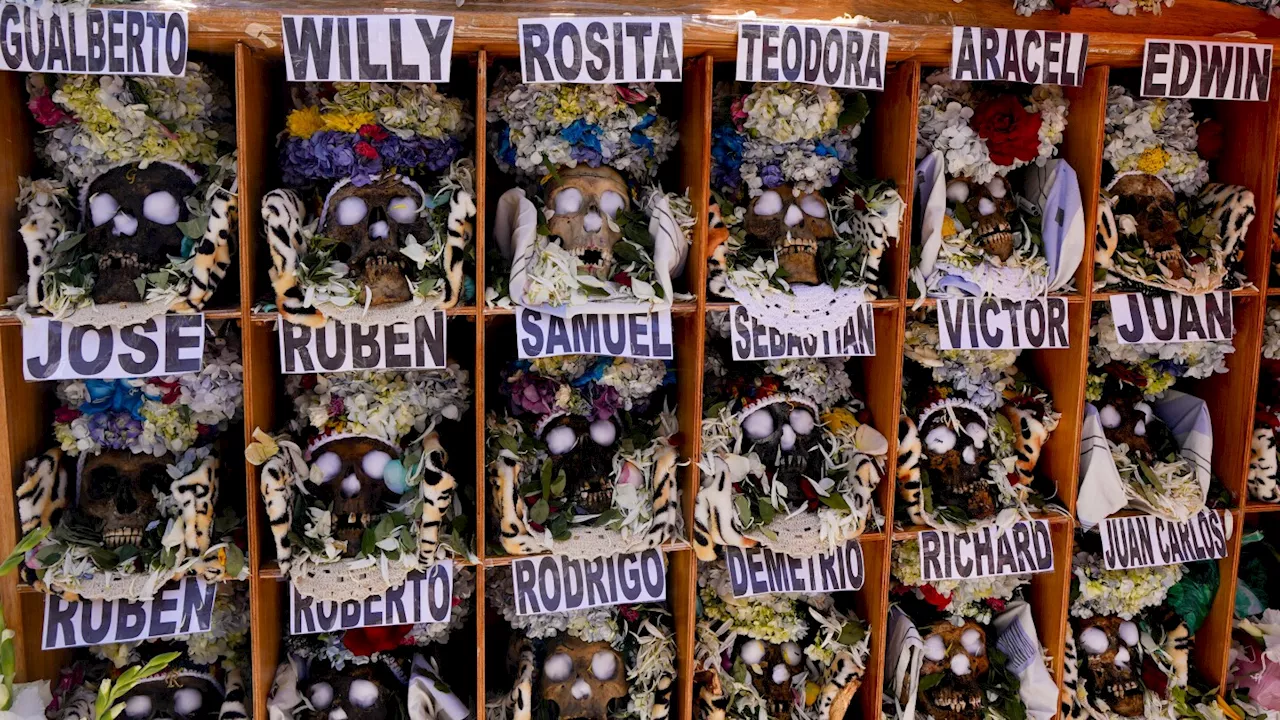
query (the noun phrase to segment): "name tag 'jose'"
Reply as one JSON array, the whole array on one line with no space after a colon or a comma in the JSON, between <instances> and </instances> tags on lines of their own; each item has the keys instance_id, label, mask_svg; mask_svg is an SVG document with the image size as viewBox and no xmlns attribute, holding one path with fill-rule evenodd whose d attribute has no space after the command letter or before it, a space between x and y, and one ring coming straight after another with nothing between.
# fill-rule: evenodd
<instances>
[{"instance_id":1,"label":"name tag 'jose'","mask_svg":"<svg viewBox=\"0 0 1280 720\"><path fill-rule=\"evenodd\" d=\"M1213 293L1191 296L1168 294L1154 296L1135 293L1110 296L1110 304L1119 342L1123 344L1156 343L1179 343L1231 339L1234 333L1231 291L1222 290Z\"/></svg>"},{"instance_id":2,"label":"name tag 'jose'","mask_svg":"<svg viewBox=\"0 0 1280 720\"><path fill-rule=\"evenodd\" d=\"M46 595L41 649L47 650L139 641L154 638L180 636L210 631L217 587L191 576L163 588L150 601L101 600L69 602L56 595Z\"/></svg>"},{"instance_id":3,"label":"name tag 'jose'","mask_svg":"<svg viewBox=\"0 0 1280 720\"><path fill-rule=\"evenodd\" d=\"M405 583L382 594L368 597L364 599L339 602L318 600L302 595L290 582L290 633L295 635L334 632L363 627L428 623L443 623L451 620L453 589L453 561L441 560L428 570L410 573Z\"/></svg>"},{"instance_id":4,"label":"name tag 'jose'","mask_svg":"<svg viewBox=\"0 0 1280 720\"><path fill-rule=\"evenodd\" d=\"M1049 523L1043 520L1018 521L1010 528L997 536L995 528L990 526L971 531L955 533L941 530L925 530L920 533L919 542L921 572L924 582L943 580L964 580L1007 575L1048 572L1053 570L1054 563Z\"/></svg>"},{"instance_id":5,"label":"name tag 'jose'","mask_svg":"<svg viewBox=\"0 0 1280 720\"><path fill-rule=\"evenodd\" d=\"M23 327L23 377L29 381L73 379L119 379L195 373L202 369L205 335L204 314L173 314L150 319L142 323L125 327L76 325L41 317L31 318Z\"/></svg>"},{"instance_id":6,"label":"name tag 'jose'","mask_svg":"<svg viewBox=\"0 0 1280 720\"><path fill-rule=\"evenodd\" d=\"M1221 515L1206 508L1186 522L1169 521L1154 515L1144 515L1106 518L1102 523L1100 530L1103 548L1104 567L1108 570L1128 569L1186 563L1199 560L1223 558L1227 554L1225 530Z\"/></svg>"},{"instance_id":7,"label":"name tag 'jose'","mask_svg":"<svg viewBox=\"0 0 1280 720\"><path fill-rule=\"evenodd\" d=\"M315 329L281 320L277 323L282 372L289 374L377 369L440 369L446 366L447 320L445 312L441 310L406 321L385 325L363 325L330 319L324 326Z\"/></svg>"},{"instance_id":8,"label":"name tag 'jose'","mask_svg":"<svg viewBox=\"0 0 1280 720\"><path fill-rule=\"evenodd\" d=\"M554 555L518 558L512 563L512 581L518 615L546 614L611 605L665 601L667 589L665 558L659 549L654 548L637 553L628 553L589 560L580 560Z\"/></svg>"},{"instance_id":9,"label":"name tag 'jose'","mask_svg":"<svg viewBox=\"0 0 1280 720\"><path fill-rule=\"evenodd\" d=\"M838 549L806 557L796 557L772 551L758 545L751 548L726 547L726 558L734 598L739 598L768 593L794 593L813 594L861 590L865 580L863 552L857 539L848 541Z\"/></svg>"}]
</instances>

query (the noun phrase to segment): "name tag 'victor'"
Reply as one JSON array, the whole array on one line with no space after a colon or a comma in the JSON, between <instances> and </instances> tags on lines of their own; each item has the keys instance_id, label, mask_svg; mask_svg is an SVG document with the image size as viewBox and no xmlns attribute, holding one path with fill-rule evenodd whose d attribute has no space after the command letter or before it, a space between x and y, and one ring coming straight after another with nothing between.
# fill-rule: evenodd
<instances>
[{"instance_id":1,"label":"name tag 'victor'","mask_svg":"<svg viewBox=\"0 0 1280 720\"><path fill-rule=\"evenodd\" d=\"M1153 515L1144 515L1106 518L1100 528L1105 570L1119 570L1186 563L1200 560L1224 558L1227 554L1225 530L1221 515L1205 508L1187 522L1170 521Z\"/></svg>"},{"instance_id":2,"label":"name tag 'victor'","mask_svg":"<svg viewBox=\"0 0 1280 720\"><path fill-rule=\"evenodd\" d=\"M444 310L415 318L412 322L404 321L386 325L367 325L330 320L323 326L315 329L281 320L277 323L282 372L289 374L321 372L338 372L371 369L438 369L446 366L447 319Z\"/></svg>"},{"instance_id":3,"label":"name tag 'victor'","mask_svg":"<svg viewBox=\"0 0 1280 720\"><path fill-rule=\"evenodd\" d=\"M637 553L628 553L589 560L580 560L556 555L516 558L512 564L512 578L517 614L522 616L551 613L613 605L665 601L667 589L665 558L659 549L654 548Z\"/></svg>"},{"instance_id":4,"label":"name tag 'victor'","mask_svg":"<svg viewBox=\"0 0 1280 720\"><path fill-rule=\"evenodd\" d=\"M833 330L824 330L816 335L804 335L789 333L761 323L749 313L745 306L737 305L729 311L734 361L797 358L875 356L874 308L869 304L861 304L846 320L842 326Z\"/></svg>"},{"instance_id":5,"label":"name tag 'victor'","mask_svg":"<svg viewBox=\"0 0 1280 720\"><path fill-rule=\"evenodd\" d=\"M207 632L211 629L217 586L190 576L161 589L151 601L89 600L69 602L56 595L46 595L41 649L48 650L138 641L155 638L172 637Z\"/></svg>"},{"instance_id":6,"label":"name tag 'victor'","mask_svg":"<svg viewBox=\"0 0 1280 720\"><path fill-rule=\"evenodd\" d=\"M785 23L755 23L743 22L738 25L736 80L744 82L801 82L837 88L883 90L885 82L884 71L887 59L889 33L850 27Z\"/></svg>"},{"instance_id":7,"label":"name tag 'victor'","mask_svg":"<svg viewBox=\"0 0 1280 720\"><path fill-rule=\"evenodd\" d=\"M1231 339L1234 333L1231 291L1223 290L1203 295L1187 296L1169 294L1154 296L1135 293L1111 296L1110 304L1119 342L1123 344L1156 343L1179 343Z\"/></svg>"},{"instance_id":8,"label":"name tag 'victor'","mask_svg":"<svg viewBox=\"0 0 1280 720\"><path fill-rule=\"evenodd\" d=\"M726 547L726 558L734 597L739 598L769 593L799 593L812 594L861 590L865 580L863 553L858 540L850 540L837 550L806 557L795 557L775 552L758 545L751 548Z\"/></svg>"},{"instance_id":9,"label":"name tag 'victor'","mask_svg":"<svg viewBox=\"0 0 1280 720\"><path fill-rule=\"evenodd\" d=\"M971 531L955 533L941 530L924 530L919 535L920 562L922 578L926 582L945 580L964 580L1007 575L1048 572L1053 570L1054 563L1049 523L1043 520L1018 521L1009 529L997 536L996 528L989 526Z\"/></svg>"},{"instance_id":10,"label":"name tag 'victor'","mask_svg":"<svg viewBox=\"0 0 1280 720\"><path fill-rule=\"evenodd\" d=\"M1059 296L1018 301L989 298L943 298L938 300L938 314L942 350L953 350L1068 348L1069 344L1067 332L1067 300Z\"/></svg>"},{"instance_id":11,"label":"name tag 'victor'","mask_svg":"<svg viewBox=\"0 0 1280 720\"><path fill-rule=\"evenodd\" d=\"M204 314L175 314L150 319L142 323L125 327L76 325L40 317L31 318L23 327L23 374L27 381L74 379L113 379L196 373L202 369L205 335Z\"/></svg>"},{"instance_id":12,"label":"name tag 'victor'","mask_svg":"<svg viewBox=\"0 0 1280 720\"><path fill-rule=\"evenodd\" d=\"M1242 43L1181 41L1157 39L1147 39L1144 46L1141 94L1145 97L1164 97L1188 99L1209 99L1263 101L1268 99L1273 50L1271 45Z\"/></svg>"},{"instance_id":13,"label":"name tag 'victor'","mask_svg":"<svg viewBox=\"0 0 1280 720\"><path fill-rule=\"evenodd\" d=\"M527 84L563 82L601 84L644 82L681 81L683 54L682 20L678 17L594 17L590 18L564 18L518 19L522 81Z\"/></svg>"},{"instance_id":14,"label":"name tag 'victor'","mask_svg":"<svg viewBox=\"0 0 1280 720\"><path fill-rule=\"evenodd\" d=\"M388 82L449 82L454 26L453 18L415 15L376 15L354 16L284 15L281 20L286 58L287 79L294 82L337 81Z\"/></svg>"},{"instance_id":15,"label":"name tag 'victor'","mask_svg":"<svg viewBox=\"0 0 1280 720\"><path fill-rule=\"evenodd\" d=\"M647 359L674 359L670 310L640 311L625 313L581 313L565 317L521 307L517 309L517 341L519 358L530 359L576 354L601 355Z\"/></svg>"},{"instance_id":16,"label":"name tag 'victor'","mask_svg":"<svg viewBox=\"0 0 1280 720\"><path fill-rule=\"evenodd\" d=\"M1008 81L1035 84L1078 86L1083 83L1088 49L1087 34L1041 30L1015 30L998 28L954 27L950 76L959 81Z\"/></svg>"},{"instance_id":17,"label":"name tag 'victor'","mask_svg":"<svg viewBox=\"0 0 1280 720\"><path fill-rule=\"evenodd\" d=\"M290 582L290 633L294 635L335 632L364 627L426 623L442 623L451 621L454 570L452 560L440 560L428 570L410 573L405 583L382 594L370 596L362 600L324 601L303 595Z\"/></svg>"},{"instance_id":18,"label":"name tag 'victor'","mask_svg":"<svg viewBox=\"0 0 1280 720\"><path fill-rule=\"evenodd\" d=\"M8 1L0 9L0 55L5 71L181 77L185 74L188 48L188 24L186 11L154 11L88 8L86 4L29 3Z\"/></svg>"}]
</instances>

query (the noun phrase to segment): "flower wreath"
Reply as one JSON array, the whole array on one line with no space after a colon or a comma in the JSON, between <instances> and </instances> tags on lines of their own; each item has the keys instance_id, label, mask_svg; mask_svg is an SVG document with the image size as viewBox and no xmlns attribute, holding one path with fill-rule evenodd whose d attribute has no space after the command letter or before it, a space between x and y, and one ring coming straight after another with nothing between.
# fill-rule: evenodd
<instances>
[{"instance_id":1,"label":"flower wreath","mask_svg":"<svg viewBox=\"0 0 1280 720\"><path fill-rule=\"evenodd\" d=\"M672 122L658 112L661 98L654 84L606 85L552 84L523 85L518 74L505 71L497 78L488 101L489 145L498 167L527 185L504 192L497 204L489 277L493 279L485 300L492 305L581 306L591 302L669 305L677 299L671 281L683 272L695 220L687 194L664 193L656 183L658 170L676 144L678 134Z\"/></svg>"},{"instance_id":2,"label":"flower wreath","mask_svg":"<svg viewBox=\"0 0 1280 720\"><path fill-rule=\"evenodd\" d=\"M258 428L245 454L250 463L261 466L262 490L280 567L303 594L329 600L358 600L402 584L411 571L430 568L439 558L471 556L457 483L447 469L447 456L436 428L443 420L458 421L470 407L469 373L452 363L446 369L426 371L363 371L345 374L288 376L286 383L287 394L294 398L295 415L286 433L272 437ZM340 482L346 502L334 489Z\"/></svg>"},{"instance_id":3,"label":"flower wreath","mask_svg":"<svg viewBox=\"0 0 1280 720\"><path fill-rule=\"evenodd\" d=\"M679 426L674 411L665 404L661 389L674 384L674 371L665 361L576 355L513 362L499 389L510 405L505 412L490 412L486 420L486 459L489 467L494 519L501 529L501 548L511 555L546 552L591 558L654 547L675 538L682 529L675 475L679 455L673 438Z\"/></svg>"},{"instance_id":4,"label":"flower wreath","mask_svg":"<svg viewBox=\"0 0 1280 720\"><path fill-rule=\"evenodd\" d=\"M896 584L891 592L902 595L910 594L916 599L926 602L940 613L959 618L971 618L982 624L990 624L994 613L1004 612L1008 601L1012 600L1021 588L1030 582L1031 574L1018 574L988 577L974 580L943 580L924 582L921 571L918 539L913 538L893 545L892 577Z\"/></svg>"},{"instance_id":5,"label":"flower wreath","mask_svg":"<svg viewBox=\"0 0 1280 720\"><path fill-rule=\"evenodd\" d=\"M874 508L872 494L884 475L888 440L872 426L866 404L851 392L851 381L841 358L780 360L767 363L726 363L719 344L727 341L727 328L709 319L709 331L714 346L708 347L704 382L707 405L702 423L703 456L699 465L703 479L694 515L700 531L694 533L695 550L702 561L714 560L716 545L754 546L758 543L798 557L834 548L861 535ZM803 495L791 498L781 470L787 430L793 444L811 442L804 467L790 477ZM791 408L791 415L776 421L777 407ZM777 457L763 457L763 447L772 448ZM821 471L818 477L808 475L816 466ZM811 428L797 439L806 424ZM756 440L768 443L756 448Z\"/></svg>"},{"instance_id":6,"label":"flower wreath","mask_svg":"<svg viewBox=\"0 0 1280 720\"><path fill-rule=\"evenodd\" d=\"M1162 291L1196 295L1239 284L1238 271L1243 257L1245 237L1256 213L1253 192L1243 187L1208 182L1208 162L1197 153L1203 124L1195 121L1190 101L1136 98L1120 85L1109 88L1104 155L1113 174L1099 203L1095 289L1114 286L1147 292Z\"/></svg>"},{"instance_id":7,"label":"flower wreath","mask_svg":"<svg viewBox=\"0 0 1280 720\"><path fill-rule=\"evenodd\" d=\"M735 599L730 587L729 574L722 560L700 566L695 682L699 706L694 715L701 720L717 717L770 717L778 720L772 699L756 686L767 673L774 685L792 684L793 702L783 717L798 720L835 720L842 718L861 684L870 655L871 627L851 612L836 608L833 595L769 594ZM779 646L787 667L783 678L765 660L768 646Z\"/></svg>"},{"instance_id":8,"label":"flower wreath","mask_svg":"<svg viewBox=\"0 0 1280 720\"><path fill-rule=\"evenodd\" d=\"M1226 357L1235 351L1232 341L1209 341L1182 343L1148 343L1124 344L1119 341L1113 317L1108 311L1099 315L1091 327L1090 363L1093 368L1114 368L1112 362L1124 365L1127 378L1140 387L1146 397L1159 397L1180 378L1200 379L1227 372ZM1091 402L1100 401L1106 374L1104 370L1098 374L1090 373L1085 398Z\"/></svg>"},{"instance_id":9,"label":"flower wreath","mask_svg":"<svg viewBox=\"0 0 1280 720\"><path fill-rule=\"evenodd\" d=\"M1248 488L1250 499L1266 503L1280 503L1280 458L1277 453L1276 432L1280 427L1280 404L1274 401L1276 389L1280 388L1280 306L1269 306L1267 310L1264 326L1264 334L1257 405L1255 411L1248 476Z\"/></svg>"},{"instance_id":10,"label":"flower wreath","mask_svg":"<svg viewBox=\"0 0 1280 720\"><path fill-rule=\"evenodd\" d=\"M58 445L26 463L17 496L22 531L39 540L23 561L23 576L43 591L74 599L150 599L165 583L193 572L210 582L246 578L248 573L243 552L230 537L241 521L229 508L215 517L219 463L217 437L242 416L242 373L237 340L210 339L200 373L122 380L78 380L58 382L53 431ZM117 498L123 497L136 508L154 501L154 512L141 527L125 524L130 515L110 495L79 497L89 482L85 472L109 474ZM167 484L144 474L162 469L170 477ZM115 519L122 527L103 527ZM146 489L138 482L155 482Z\"/></svg>"},{"instance_id":11,"label":"flower wreath","mask_svg":"<svg viewBox=\"0 0 1280 720\"><path fill-rule=\"evenodd\" d=\"M610 705L609 717L619 720L660 720L670 715L674 698L677 653L671 614L665 605L651 603L600 607L557 613L517 616L509 566L501 566L486 572L486 598L512 629L511 649L508 654L513 683L510 691L493 690L486 699L486 716L495 720L529 720L546 715L547 701L538 694L539 673L543 671L549 641L566 638L586 643L608 643L621 658L626 669L627 693L625 703L619 699Z\"/></svg>"},{"instance_id":12,"label":"flower wreath","mask_svg":"<svg viewBox=\"0 0 1280 720\"><path fill-rule=\"evenodd\" d=\"M27 283L16 300L19 315L45 314L99 324L131 325L168 312L189 313L202 311L229 269L236 231L236 153L222 154L234 144L230 95L217 76L199 64L189 63L182 78L68 75L28 77L29 107L37 123L46 128L37 141L38 155L57 175L46 179L19 179L20 232L28 255ZM114 257L122 251L100 249L106 223L114 223L112 233L133 234L141 221L152 227L173 225L167 235L182 246L164 262L148 256ZM166 182L191 185L176 199L178 187L163 187L169 207L154 203L159 220L134 217L132 204L122 208L112 192L132 191ZM153 192L141 207L144 216L149 210ZM111 299L95 302L94 294ZM118 277L132 270L136 277Z\"/></svg>"},{"instance_id":13,"label":"flower wreath","mask_svg":"<svg viewBox=\"0 0 1280 720\"><path fill-rule=\"evenodd\" d=\"M1069 287L1086 245L1077 174L1064 159L1055 159L1066 125L1068 103L1059 85L1036 85L1030 89L1003 83L973 83L952 81L944 70L927 76L920 91L917 184L923 208L919 249L913 251L912 279L920 295L987 295L1023 299ZM1020 189L1014 186L1006 175L1027 166Z\"/></svg>"}]
</instances>

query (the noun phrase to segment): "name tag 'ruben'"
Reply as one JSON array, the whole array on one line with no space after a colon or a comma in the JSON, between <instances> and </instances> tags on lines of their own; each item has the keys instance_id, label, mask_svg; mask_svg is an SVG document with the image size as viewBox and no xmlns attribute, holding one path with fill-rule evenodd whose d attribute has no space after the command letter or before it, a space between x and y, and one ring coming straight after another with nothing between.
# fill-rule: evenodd
<instances>
[{"instance_id":1,"label":"name tag 'ruben'","mask_svg":"<svg viewBox=\"0 0 1280 720\"><path fill-rule=\"evenodd\" d=\"M725 553L734 598L740 598L769 593L795 593L812 594L861 590L865 580L863 553L858 540L850 540L837 550L806 557L797 557L775 552L758 545L751 548L725 547Z\"/></svg>"},{"instance_id":2,"label":"name tag 'ruben'","mask_svg":"<svg viewBox=\"0 0 1280 720\"><path fill-rule=\"evenodd\" d=\"M454 28L454 18L414 15L376 15L354 16L286 15L281 18L288 80L293 82L336 81L386 82L449 82Z\"/></svg>"},{"instance_id":3,"label":"name tag 'ruben'","mask_svg":"<svg viewBox=\"0 0 1280 720\"><path fill-rule=\"evenodd\" d=\"M1141 91L1143 97L1165 97L1187 99L1207 99L1265 101L1269 98L1270 71L1272 63L1272 45L1147 39L1144 46Z\"/></svg>"},{"instance_id":4,"label":"name tag 'ruben'","mask_svg":"<svg viewBox=\"0 0 1280 720\"><path fill-rule=\"evenodd\" d=\"M180 636L206 632L211 629L217 586L189 576L161 589L152 600L144 601L110 600L86 600L69 602L56 595L46 595L41 649L48 650L138 641L155 638Z\"/></svg>"},{"instance_id":5,"label":"name tag 'ruben'","mask_svg":"<svg viewBox=\"0 0 1280 720\"><path fill-rule=\"evenodd\" d=\"M85 5L44 3L40 5L9 1L0 6L0 58L6 71L180 77L185 74L188 48L188 24L186 11L154 11L90 8Z\"/></svg>"},{"instance_id":6,"label":"name tag 'ruben'","mask_svg":"<svg viewBox=\"0 0 1280 720\"><path fill-rule=\"evenodd\" d=\"M970 531L956 533L939 530L924 530L919 535L920 564L922 577L925 582L944 580L964 580L1007 575L1048 572L1053 570L1054 563L1049 523L1043 520L1018 521L1010 528L997 536L996 528L989 526Z\"/></svg>"},{"instance_id":7,"label":"name tag 'ruben'","mask_svg":"<svg viewBox=\"0 0 1280 720\"><path fill-rule=\"evenodd\" d=\"M522 307L517 309L517 345L520 359L529 359L576 354L601 355L647 359L673 359L672 324L670 310L642 311L627 313L579 313L567 318Z\"/></svg>"},{"instance_id":8,"label":"name tag 'ruben'","mask_svg":"<svg viewBox=\"0 0 1280 720\"><path fill-rule=\"evenodd\" d=\"M427 571L413 571L404 583L381 594L367 597L362 600L324 601L302 595L290 582L290 633L295 635L344 631L354 628L426 623L443 623L451 620L453 592L453 561L441 559Z\"/></svg>"},{"instance_id":9,"label":"name tag 'ruben'","mask_svg":"<svg viewBox=\"0 0 1280 720\"><path fill-rule=\"evenodd\" d=\"M1071 86L1081 86L1085 74L1088 45L1087 34L1041 30L1019 30L973 27L954 27L950 76L960 81L1004 81Z\"/></svg>"},{"instance_id":10,"label":"name tag 'ruben'","mask_svg":"<svg viewBox=\"0 0 1280 720\"><path fill-rule=\"evenodd\" d=\"M763 324L753 317L744 306L736 305L730 311L733 356L735 361L801 358L875 356L875 339L874 308L869 304L862 304L847 318L842 326L834 330L824 330L816 335L803 335L786 332Z\"/></svg>"},{"instance_id":11,"label":"name tag 'ruben'","mask_svg":"<svg viewBox=\"0 0 1280 720\"><path fill-rule=\"evenodd\" d=\"M518 19L522 81L527 84L564 82L602 84L669 81L678 82L682 79L683 47L682 20L678 17L614 17Z\"/></svg>"},{"instance_id":12,"label":"name tag 'ruben'","mask_svg":"<svg viewBox=\"0 0 1280 720\"><path fill-rule=\"evenodd\" d=\"M1156 343L1180 343L1231 339L1234 333L1231 291L1223 290L1202 295L1188 296L1169 294L1154 296L1135 293L1110 296L1110 304L1119 342L1123 344Z\"/></svg>"},{"instance_id":13,"label":"name tag 'ruben'","mask_svg":"<svg viewBox=\"0 0 1280 720\"><path fill-rule=\"evenodd\" d=\"M938 300L938 316L941 346L945 350L1068 348L1069 344L1067 330L1067 300L1059 296L1018 301L989 298L942 298Z\"/></svg>"},{"instance_id":14,"label":"name tag 'ruben'","mask_svg":"<svg viewBox=\"0 0 1280 720\"><path fill-rule=\"evenodd\" d=\"M282 372L289 374L321 372L337 372L371 369L438 369L446 366L447 319L444 310L415 318L412 322L404 321L383 326L346 323L331 319L323 326L315 329L281 320L277 323Z\"/></svg>"},{"instance_id":15,"label":"name tag 'ruben'","mask_svg":"<svg viewBox=\"0 0 1280 720\"><path fill-rule=\"evenodd\" d=\"M613 605L665 601L667 589L665 558L658 548L637 552L586 560L573 559L558 555L518 558L512 562L512 578L517 614L522 616L551 613Z\"/></svg>"},{"instance_id":16,"label":"name tag 'ruben'","mask_svg":"<svg viewBox=\"0 0 1280 720\"><path fill-rule=\"evenodd\" d=\"M888 33L852 27L787 23L743 23L738 25L736 80L744 82L800 82L837 88L883 90L885 82L884 69L887 61Z\"/></svg>"},{"instance_id":17,"label":"name tag 'ruben'","mask_svg":"<svg viewBox=\"0 0 1280 720\"><path fill-rule=\"evenodd\" d=\"M29 381L72 379L119 379L195 373L202 369L205 334L204 314L175 314L153 318L138 324L124 327L76 325L40 317L31 318L23 327L23 375Z\"/></svg>"},{"instance_id":18,"label":"name tag 'ruben'","mask_svg":"<svg viewBox=\"0 0 1280 720\"><path fill-rule=\"evenodd\" d=\"M1171 521L1152 515L1144 515L1106 518L1100 528L1105 570L1118 570L1178 564L1227 557L1226 536L1222 516L1206 508L1186 522Z\"/></svg>"}]
</instances>

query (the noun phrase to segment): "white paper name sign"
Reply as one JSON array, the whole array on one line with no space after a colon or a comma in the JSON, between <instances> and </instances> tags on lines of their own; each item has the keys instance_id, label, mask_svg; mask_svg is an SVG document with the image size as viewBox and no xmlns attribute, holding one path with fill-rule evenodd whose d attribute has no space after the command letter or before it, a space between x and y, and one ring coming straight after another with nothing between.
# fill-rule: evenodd
<instances>
[{"instance_id":1,"label":"white paper name sign","mask_svg":"<svg viewBox=\"0 0 1280 720\"><path fill-rule=\"evenodd\" d=\"M1146 39L1144 48L1142 72L1141 95L1145 97L1166 97L1188 99L1209 99L1263 101L1268 100L1272 57L1272 45L1240 43Z\"/></svg>"},{"instance_id":2,"label":"white paper name sign","mask_svg":"<svg viewBox=\"0 0 1280 720\"><path fill-rule=\"evenodd\" d=\"M834 330L825 330L817 335L804 335L789 333L761 323L743 306L737 305L730 310L730 320L733 354L735 361L799 358L875 356L874 308L869 304L862 304L847 318L842 326Z\"/></svg>"},{"instance_id":3,"label":"white paper name sign","mask_svg":"<svg viewBox=\"0 0 1280 720\"><path fill-rule=\"evenodd\" d=\"M518 19L522 79L523 83L556 83L560 82L602 84L645 82L680 81L682 77L683 49L682 19L678 17L628 17L611 17Z\"/></svg>"},{"instance_id":4,"label":"white paper name sign","mask_svg":"<svg viewBox=\"0 0 1280 720\"><path fill-rule=\"evenodd\" d=\"M670 310L643 310L627 313L597 313L585 312L566 317L521 307L517 309L517 341L519 358L524 359L581 354L650 359L673 359L673 341Z\"/></svg>"},{"instance_id":5,"label":"white paper name sign","mask_svg":"<svg viewBox=\"0 0 1280 720\"><path fill-rule=\"evenodd\" d=\"M48 650L137 641L207 632L211 629L217 586L189 576L163 588L150 601L101 600L69 602L56 595L46 595L41 649Z\"/></svg>"},{"instance_id":6,"label":"white paper name sign","mask_svg":"<svg viewBox=\"0 0 1280 720\"><path fill-rule=\"evenodd\" d=\"M1088 47L1087 34L1042 30L1020 30L978 27L953 27L951 75L955 80L972 81L1008 81L1024 83L1078 86L1083 83Z\"/></svg>"},{"instance_id":7,"label":"white paper name sign","mask_svg":"<svg viewBox=\"0 0 1280 720\"><path fill-rule=\"evenodd\" d=\"M27 381L74 379L119 379L195 373L202 369L205 334L203 314L173 314L150 319L142 323L125 327L76 325L40 317L32 318L23 326L23 374Z\"/></svg>"},{"instance_id":8,"label":"white paper name sign","mask_svg":"<svg viewBox=\"0 0 1280 720\"><path fill-rule=\"evenodd\" d=\"M449 82L454 28L453 18L418 15L364 15L342 16L318 15L284 15L281 22L288 81Z\"/></svg>"},{"instance_id":9,"label":"white paper name sign","mask_svg":"<svg viewBox=\"0 0 1280 720\"><path fill-rule=\"evenodd\" d=\"M1060 297L1036 298L1020 301L990 298L942 298L938 300L938 316L941 346L945 350L1020 349L1065 348L1069 346L1067 331L1067 300Z\"/></svg>"},{"instance_id":10,"label":"white paper name sign","mask_svg":"<svg viewBox=\"0 0 1280 720\"><path fill-rule=\"evenodd\" d=\"M40 6L9 1L0 6L0 58L6 71L180 77L185 74L188 48L188 24L186 11L157 11L93 8L80 4L58 4L47 2Z\"/></svg>"},{"instance_id":11,"label":"white paper name sign","mask_svg":"<svg viewBox=\"0 0 1280 720\"><path fill-rule=\"evenodd\" d=\"M725 553L734 598L740 598L769 593L795 593L812 594L861 590L865 580L863 553L858 540L850 540L837 550L806 557L797 557L775 552L758 545L751 548L725 547Z\"/></svg>"},{"instance_id":12,"label":"white paper name sign","mask_svg":"<svg viewBox=\"0 0 1280 720\"><path fill-rule=\"evenodd\" d=\"M557 555L517 558L512 564L512 581L518 615L546 614L611 605L665 601L667 589L665 557L658 548L587 560L574 559Z\"/></svg>"},{"instance_id":13,"label":"white paper name sign","mask_svg":"<svg viewBox=\"0 0 1280 720\"><path fill-rule=\"evenodd\" d=\"M889 33L852 27L774 22L741 22L738 27L736 80L746 82L800 82L837 88L884 90Z\"/></svg>"},{"instance_id":14,"label":"white paper name sign","mask_svg":"<svg viewBox=\"0 0 1280 720\"><path fill-rule=\"evenodd\" d=\"M1215 340L1230 340L1234 333L1231 291L1223 290L1217 292L1193 296L1167 294L1155 296L1136 293L1110 296L1110 304L1119 342L1123 344L1154 343L1179 343Z\"/></svg>"},{"instance_id":15,"label":"white paper name sign","mask_svg":"<svg viewBox=\"0 0 1280 720\"><path fill-rule=\"evenodd\" d=\"M443 623L451 620L453 589L453 564L451 560L441 560L426 571L415 571L410 573L405 583L382 594L367 597L362 600L324 601L302 595L290 582L290 633L295 635L343 631L355 628L424 623Z\"/></svg>"},{"instance_id":16,"label":"white paper name sign","mask_svg":"<svg viewBox=\"0 0 1280 720\"><path fill-rule=\"evenodd\" d=\"M315 329L282 320L277 324L282 372L289 374L321 372L339 372L370 369L438 369L446 366L447 321L444 310L416 317L412 322L404 321L382 326L343 322L331 319L323 326Z\"/></svg>"},{"instance_id":17,"label":"white paper name sign","mask_svg":"<svg viewBox=\"0 0 1280 720\"><path fill-rule=\"evenodd\" d=\"M926 582L942 580L965 580L1006 575L1049 572L1053 570L1054 562L1049 524L1045 520L1018 521L1009 529L998 535L996 528L989 526L971 531L955 533L941 530L925 530L918 535L922 578Z\"/></svg>"},{"instance_id":18,"label":"white paper name sign","mask_svg":"<svg viewBox=\"0 0 1280 720\"><path fill-rule=\"evenodd\" d=\"M1227 553L1225 528L1221 516L1206 508L1186 522L1171 521L1152 515L1109 517L1102 522L1100 529L1105 570L1118 570L1187 563L1200 560L1224 558Z\"/></svg>"}]
</instances>

